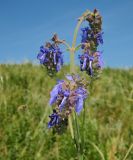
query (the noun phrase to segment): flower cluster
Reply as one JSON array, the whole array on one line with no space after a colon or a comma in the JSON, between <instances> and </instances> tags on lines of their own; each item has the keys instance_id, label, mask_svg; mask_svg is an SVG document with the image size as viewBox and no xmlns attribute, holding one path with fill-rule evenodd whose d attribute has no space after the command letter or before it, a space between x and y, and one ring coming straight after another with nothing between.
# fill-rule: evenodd
<instances>
[{"instance_id":1,"label":"flower cluster","mask_svg":"<svg viewBox=\"0 0 133 160\"><path fill-rule=\"evenodd\" d=\"M97 48L100 44L103 44L103 40L102 36L103 34L101 26L102 26L102 19L98 11L96 9L93 11L94 12L87 15L86 19L89 23L89 26L81 29L82 32L81 47L83 50L83 54L79 56L80 62L80 67L81 71L85 71L91 76L93 76L96 70L97 70L101 69L103 65L102 56L102 52L98 51Z\"/></svg>"},{"instance_id":2,"label":"flower cluster","mask_svg":"<svg viewBox=\"0 0 133 160\"><path fill-rule=\"evenodd\" d=\"M41 61L39 62L44 65L46 67L49 74L51 76L53 75L60 70L62 65L63 65L63 59L62 52L59 47L59 44L63 42L64 41L59 40L56 34L55 34L52 39L52 43L48 42L43 46L40 47L40 51L37 56L37 59Z\"/></svg>"},{"instance_id":3,"label":"flower cluster","mask_svg":"<svg viewBox=\"0 0 133 160\"><path fill-rule=\"evenodd\" d=\"M51 120L50 121L48 124L49 127L54 127L52 126L58 127L64 119L67 120L70 113L74 110L78 113L76 114L80 114L80 113L83 108L84 101L87 97L88 93L87 92L87 88L86 90L87 85L85 84L84 79L82 79L77 75L72 75L74 76L68 75L66 76L66 80L62 80L58 81L58 82L53 89L50 94L51 95L50 102L49 101L50 105L56 104L56 110L54 110L54 112L50 117Z\"/></svg>"},{"instance_id":4,"label":"flower cluster","mask_svg":"<svg viewBox=\"0 0 133 160\"><path fill-rule=\"evenodd\" d=\"M37 58L40 62L42 64L46 67L48 72L50 76L53 76L56 72L60 71L61 68L63 64L63 58L61 49L59 48L59 44L63 43L63 44L67 46L67 50L72 54L73 54L81 47L83 51L83 55L79 55L80 63L80 70L82 71L86 71L88 75L92 77L97 76L103 65L102 56L102 52L98 50L98 45L103 44L103 40L102 35L103 35L102 28L102 18L97 10L96 9L92 12L88 11L84 13L82 17L80 17L79 22L75 30L74 36L74 40L71 48L64 40L60 40L56 34L52 37L51 42L47 42L45 45L40 47L40 51L37 56ZM64 80L59 80L50 93L50 99L49 104L54 106L53 113L49 116L50 120L48 123L48 128L53 128L56 132L61 133L66 129L68 122L68 117L73 111L77 113L78 115L82 111L84 104L84 102L88 95L87 88L87 81L79 76L77 75L66 75L66 79ZM82 33L81 45L77 45L80 46L75 48L75 44L77 35L77 27L81 24L83 20L85 20L89 22L88 26L81 29ZM71 64L75 63L74 62L74 56L71 56ZM74 65L71 65L70 70L74 72Z\"/></svg>"}]
</instances>

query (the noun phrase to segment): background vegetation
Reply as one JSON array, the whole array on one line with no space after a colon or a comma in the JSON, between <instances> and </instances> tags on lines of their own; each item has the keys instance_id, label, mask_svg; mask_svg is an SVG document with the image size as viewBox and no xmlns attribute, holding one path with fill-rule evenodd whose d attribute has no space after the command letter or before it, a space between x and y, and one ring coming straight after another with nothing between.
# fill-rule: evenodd
<instances>
[{"instance_id":1,"label":"background vegetation","mask_svg":"<svg viewBox=\"0 0 133 160\"><path fill-rule=\"evenodd\" d=\"M49 93L57 81L47 76L47 74L44 68L40 66L36 66L29 63L28 64L14 65L9 65L1 64L0 67L0 160L76 160L76 151L72 144L71 137L69 130L64 134L60 136L53 134L52 130L47 129L47 123L49 120L48 116L51 112L52 108L48 107ZM93 85L89 91L90 93L89 97L86 102L86 116L87 116L85 124L85 159L90 160L101 160L100 152L103 154L106 160L124 160L124 156L128 160L133 160L133 151L131 149L133 141L133 69L123 70L125 69L115 69L105 68L101 77L101 78L95 81ZM68 70L67 66L57 75L57 79L62 79L64 75ZM82 121L82 112L79 118ZM90 143L91 140L95 146Z\"/></svg>"}]
</instances>

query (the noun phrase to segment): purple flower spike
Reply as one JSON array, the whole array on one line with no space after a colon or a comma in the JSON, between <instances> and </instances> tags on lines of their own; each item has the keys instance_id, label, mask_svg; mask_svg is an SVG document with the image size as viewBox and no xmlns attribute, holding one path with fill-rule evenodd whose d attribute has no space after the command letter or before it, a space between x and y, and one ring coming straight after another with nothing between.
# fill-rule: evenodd
<instances>
[{"instance_id":1,"label":"purple flower spike","mask_svg":"<svg viewBox=\"0 0 133 160\"><path fill-rule=\"evenodd\" d=\"M40 47L40 52L37 57L37 59L39 59L41 64L42 64L46 67L48 75L52 77L59 71L60 71L60 70L63 65L63 59L62 52L59 47L59 43L60 44L64 41L62 41L57 38L58 37L54 35L54 37L50 40L52 40L52 44L51 42L46 42L46 44L45 45Z\"/></svg>"}]
</instances>

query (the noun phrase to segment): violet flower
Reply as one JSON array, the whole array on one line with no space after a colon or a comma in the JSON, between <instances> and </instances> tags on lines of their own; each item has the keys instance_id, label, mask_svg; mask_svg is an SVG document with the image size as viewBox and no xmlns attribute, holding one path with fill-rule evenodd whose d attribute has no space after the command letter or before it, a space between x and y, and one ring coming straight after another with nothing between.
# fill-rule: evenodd
<instances>
[{"instance_id":1,"label":"violet flower","mask_svg":"<svg viewBox=\"0 0 133 160\"><path fill-rule=\"evenodd\" d=\"M58 114L55 109L54 109L52 114L49 116L50 120L48 123L48 128L54 127L55 126L59 124L60 120L60 118Z\"/></svg>"},{"instance_id":2,"label":"violet flower","mask_svg":"<svg viewBox=\"0 0 133 160\"><path fill-rule=\"evenodd\" d=\"M55 86L51 92L50 93L50 97L51 95L49 103L51 105L55 103L57 99L58 94L60 93L62 89L61 84L64 82L62 81L58 81L60 82L56 85Z\"/></svg>"},{"instance_id":3,"label":"violet flower","mask_svg":"<svg viewBox=\"0 0 133 160\"><path fill-rule=\"evenodd\" d=\"M76 90L77 98L75 107L75 111L79 114L83 108L84 99L88 98L87 97L87 93L86 89L85 89L81 87L80 87Z\"/></svg>"},{"instance_id":4,"label":"violet flower","mask_svg":"<svg viewBox=\"0 0 133 160\"><path fill-rule=\"evenodd\" d=\"M60 111L62 111L62 110L64 107L67 101L68 96L69 97L70 92L71 91L68 90L64 91L64 94L63 92L64 96L62 100L60 105L59 106Z\"/></svg>"},{"instance_id":5,"label":"violet flower","mask_svg":"<svg viewBox=\"0 0 133 160\"><path fill-rule=\"evenodd\" d=\"M98 51L97 54L97 66L98 68L102 68L103 66L102 53L103 52Z\"/></svg>"},{"instance_id":6,"label":"violet flower","mask_svg":"<svg viewBox=\"0 0 133 160\"><path fill-rule=\"evenodd\" d=\"M84 55L79 56L80 60L80 67L81 71L86 71L91 77L93 74L93 70L92 65L94 58L93 56L89 56L89 52L87 53L82 54Z\"/></svg>"},{"instance_id":7,"label":"violet flower","mask_svg":"<svg viewBox=\"0 0 133 160\"><path fill-rule=\"evenodd\" d=\"M51 76L55 74L53 73L59 72L57 71L61 71L60 70L63 65L63 59L62 52L59 47L58 45L60 44L55 41L54 42L54 43L51 43L47 42L45 46L41 46L40 48L40 52L38 53L37 58L40 62L40 64L43 64L46 68L48 72L48 74Z\"/></svg>"},{"instance_id":8,"label":"violet flower","mask_svg":"<svg viewBox=\"0 0 133 160\"><path fill-rule=\"evenodd\" d=\"M45 63L46 55L48 54L49 50L48 49L43 47L42 45L40 48L40 51L37 56L37 59L40 60L40 64L44 64Z\"/></svg>"},{"instance_id":9,"label":"violet flower","mask_svg":"<svg viewBox=\"0 0 133 160\"><path fill-rule=\"evenodd\" d=\"M51 92L50 105L54 104L54 103L58 104L58 108L60 111L60 112L64 111L69 112L67 111L72 109L71 108L75 107L75 111L79 114L83 107L84 98L85 100L87 97L87 91L81 84L83 83L80 83L80 85L76 84L79 80L80 82L80 77L77 75L74 76L68 75L65 77L68 79L69 83L68 83L65 81L58 82L60 83L56 85ZM66 84L69 85L66 89ZM73 87L74 86L76 87Z\"/></svg>"},{"instance_id":10,"label":"violet flower","mask_svg":"<svg viewBox=\"0 0 133 160\"><path fill-rule=\"evenodd\" d=\"M81 42L84 43L87 41L88 37L88 35L89 27L86 27L81 29L82 33L82 35L81 33L82 38Z\"/></svg>"},{"instance_id":11,"label":"violet flower","mask_svg":"<svg viewBox=\"0 0 133 160\"><path fill-rule=\"evenodd\" d=\"M105 33L103 32L99 32L96 36L98 46L99 44L103 44L103 40L102 35Z\"/></svg>"}]
</instances>

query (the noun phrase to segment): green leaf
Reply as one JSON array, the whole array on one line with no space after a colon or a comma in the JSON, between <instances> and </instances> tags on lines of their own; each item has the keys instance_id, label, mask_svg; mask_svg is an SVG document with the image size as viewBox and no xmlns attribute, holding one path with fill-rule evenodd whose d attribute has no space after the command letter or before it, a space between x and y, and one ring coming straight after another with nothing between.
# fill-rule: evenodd
<instances>
[{"instance_id":1,"label":"green leaf","mask_svg":"<svg viewBox=\"0 0 133 160\"><path fill-rule=\"evenodd\" d=\"M82 44L79 44L75 49L75 51L78 51L81 47Z\"/></svg>"}]
</instances>

